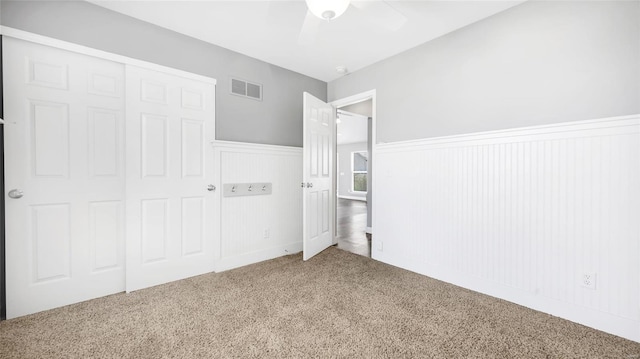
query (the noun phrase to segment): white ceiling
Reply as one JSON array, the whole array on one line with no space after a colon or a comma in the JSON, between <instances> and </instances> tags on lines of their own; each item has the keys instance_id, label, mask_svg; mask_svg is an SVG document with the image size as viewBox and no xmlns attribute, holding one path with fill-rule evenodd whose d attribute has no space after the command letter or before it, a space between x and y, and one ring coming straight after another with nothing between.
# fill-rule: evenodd
<instances>
[{"instance_id":1,"label":"white ceiling","mask_svg":"<svg viewBox=\"0 0 640 359\"><path fill-rule=\"evenodd\" d=\"M306 24L307 8L304 0L280 0L264 1L228 0L170 1L148 0L141 1L121 0L86 0L98 5L255 58L328 82L342 76L336 70L336 66L345 66L352 72L504 10L525 1L500 0L496 1L472 0L468 1L454 0L435 1L431 0L380 0L354 1L342 16L329 22L310 16Z\"/></svg>"}]
</instances>

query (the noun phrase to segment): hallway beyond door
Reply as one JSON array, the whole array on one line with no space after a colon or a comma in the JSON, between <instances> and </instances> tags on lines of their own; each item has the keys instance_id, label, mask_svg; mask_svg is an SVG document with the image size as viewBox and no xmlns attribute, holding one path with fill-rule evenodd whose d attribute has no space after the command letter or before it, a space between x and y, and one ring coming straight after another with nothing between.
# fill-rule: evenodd
<instances>
[{"instance_id":1,"label":"hallway beyond door","mask_svg":"<svg viewBox=\"0 0 640 359\"><path fill-rule=\"evenodd\" d=\"M367 223L367 209L365 201L353 200L339 198L337 209L337 239L338 241L337 248L348 251L362 256L371 257L371 242L367 237L365 231Z\"/></svg>"}]
</instances>

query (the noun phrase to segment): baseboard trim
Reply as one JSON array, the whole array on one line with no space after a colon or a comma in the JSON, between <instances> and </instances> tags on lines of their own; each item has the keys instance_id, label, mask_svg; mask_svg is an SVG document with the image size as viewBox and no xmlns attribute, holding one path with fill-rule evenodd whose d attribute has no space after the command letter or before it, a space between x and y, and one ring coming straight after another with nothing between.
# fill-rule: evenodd
<instances>
[{"instance_id":1,"label":"baseboard trim","mask_svg":"<svg viewBox=\"0 0 640 359\"><path fill-rule=\"evenodd\" d=\"M486 279L466 276L435 266L429 266L419 269L410 264L406 265L403 260L387 256L383 252L373 251L372 258L381 262L474 291L493 297L501 299L538 311L571 321L591 328L609 333L636 342L640 342L640 328L637 321L633 319L621 317L586 307L542 296L532 292L499 284Z\"/></svg>"},{"instance_id":2,"label":"baseboard trim","mask_svg":"<svg viewBox=\"0 0 640 359\"><path fill-rule=\"evenodd\" d=\"M215 272L221 272L232 269L272 259L283 256L301 252L303 248L302 242L289 243L291 244L282 245L267 249L248 253L230 257L221 258L216 261L215 268Z\"/></svg>"}]
</instances>

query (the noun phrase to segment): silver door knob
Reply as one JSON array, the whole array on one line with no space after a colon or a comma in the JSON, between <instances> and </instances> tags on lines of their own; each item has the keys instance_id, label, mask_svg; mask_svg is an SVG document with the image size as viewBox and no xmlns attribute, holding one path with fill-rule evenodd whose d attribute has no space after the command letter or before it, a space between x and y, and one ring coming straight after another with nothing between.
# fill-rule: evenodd
<instances>
[{"instance_id":1,"label":"silver door knob","mask_svg":"<svg viewBox=\"0 0 640 359\"><path fill-rule=\"evenodd\" d=\"M313 183L307 183L307 188L312 188L313 187Z\"/></svg>"},{"instance_id":2,"label":"silver door knob","mask_svg":"<svg viewBox=\"0 0 640 359\"><path fill-rule=\"evenodd\" d=\"M16 199L23 197L24 193L22 190L18 189L13 189L8 192L8 196L11 198Z\"/></svg>"},{"instance_id":3,"label":"silver door knob","mask_svg":"<svg viewBox=\"0 0 640 359\"><path fill-rule=\"evenodd\" d=\"M214 191L216 190L216 186L212 184L211 184L207 186L207 190L210 191Z\"/></svg>"}]
</instances>

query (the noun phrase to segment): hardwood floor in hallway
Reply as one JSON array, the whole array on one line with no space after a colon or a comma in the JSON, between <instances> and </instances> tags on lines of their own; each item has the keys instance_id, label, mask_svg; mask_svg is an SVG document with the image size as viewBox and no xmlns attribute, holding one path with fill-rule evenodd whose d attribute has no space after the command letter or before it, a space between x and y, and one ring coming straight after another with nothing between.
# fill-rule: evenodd
<instances>
[{"instance_id":1,"label":"hardwood floor in hallway","mask_svg":"<svg viewBox=\"0 0 640 359\"><path fill-rule=\"evenodd\" d=\"M371 257L371 242L367 237L365 232L367 223L367 210L365 201L352 200L339 198L337 209L337 237L338 241L337 248L351 252L362 256Z\"/></svg>"}]
</instances>

